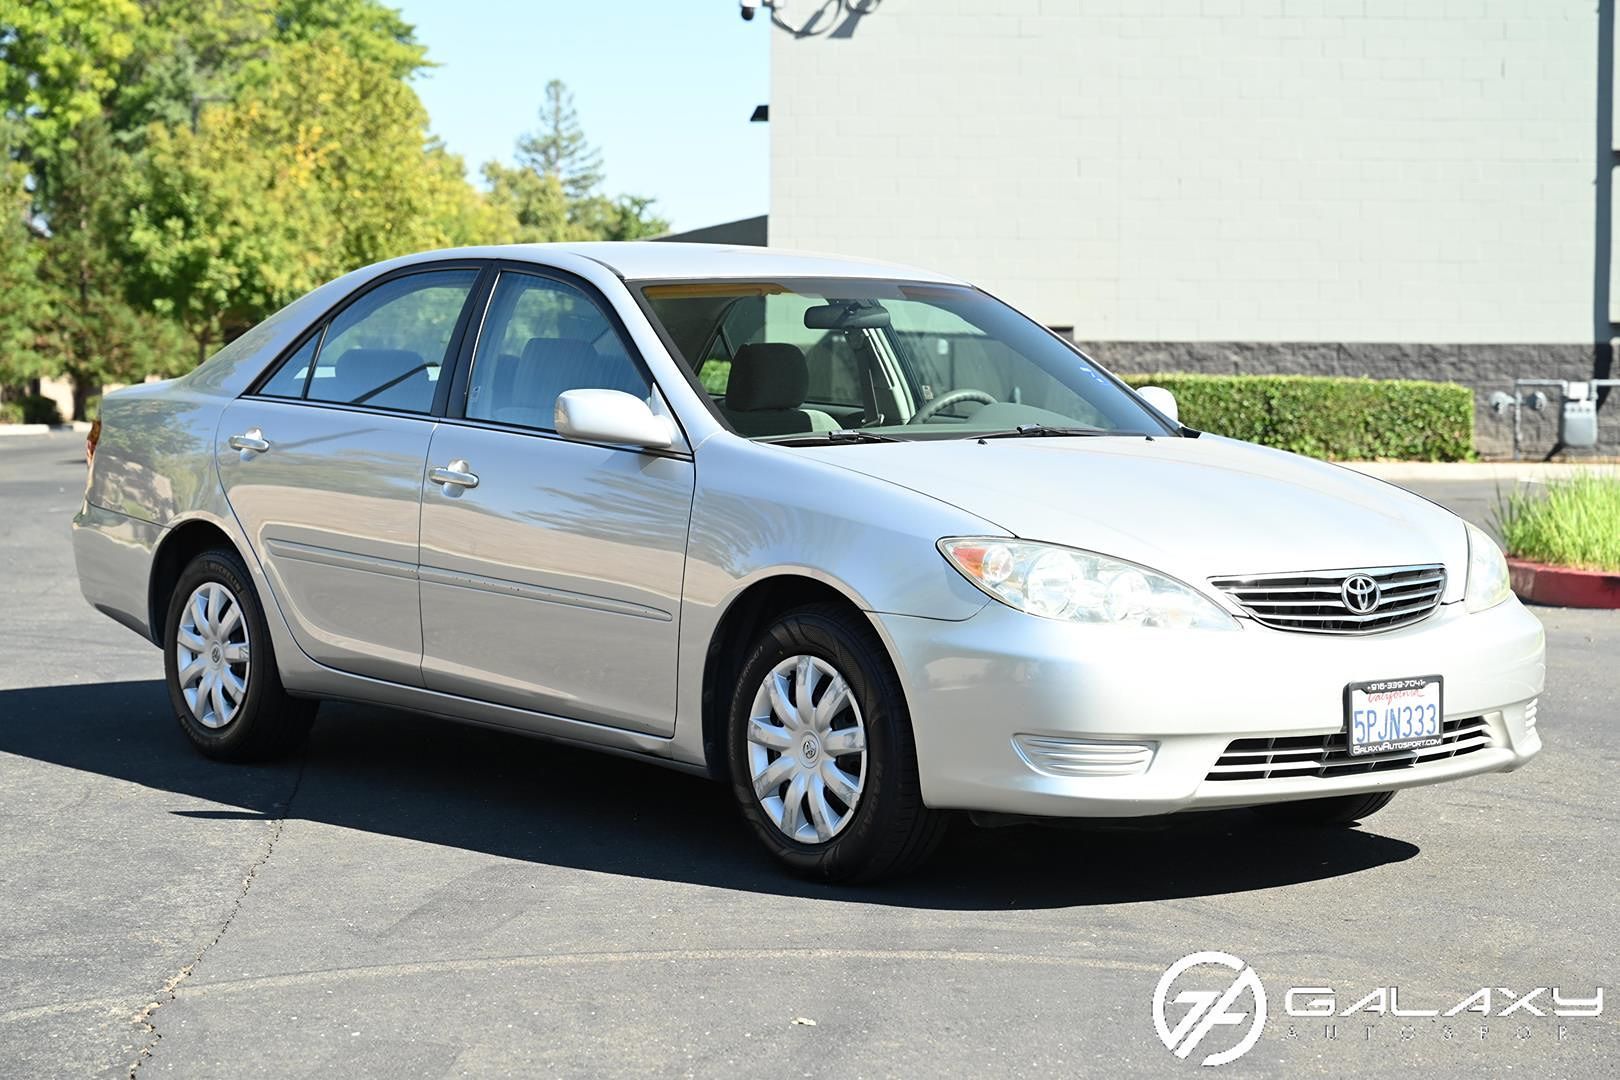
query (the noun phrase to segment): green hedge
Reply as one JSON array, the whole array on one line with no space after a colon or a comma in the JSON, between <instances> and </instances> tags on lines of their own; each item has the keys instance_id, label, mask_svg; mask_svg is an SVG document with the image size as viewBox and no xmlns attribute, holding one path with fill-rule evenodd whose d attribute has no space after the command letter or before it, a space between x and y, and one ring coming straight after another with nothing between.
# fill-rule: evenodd
<instances>
[{"instance_id":1,"label":"green hedge","mask_svg":"<svg viewBox=\"0 0 1620 1080\"><path fill-rule=\"evenodd\" d=\"M1175 394L1182 422L1197 429L1329 460L1364 460L1383 459L1453 461L1473 458L1473 395L1471 389L1455 384L1418 381L1284 375L1221 375L1158 373L1121 376L1132 386L1158 385Z\"/></svg>"},{"instance_id":2,"label":"green hedge","mask_svg":"<svg viewBox=\"0 0 1620 1080\"><path fill-rule=\"evenodd\" d=\"M62 424L62 418L53 399L40 395L29 395L16 400L0 403L0 423L25 424L43 423L48 424Z\"/></svg>"}]
</instances>

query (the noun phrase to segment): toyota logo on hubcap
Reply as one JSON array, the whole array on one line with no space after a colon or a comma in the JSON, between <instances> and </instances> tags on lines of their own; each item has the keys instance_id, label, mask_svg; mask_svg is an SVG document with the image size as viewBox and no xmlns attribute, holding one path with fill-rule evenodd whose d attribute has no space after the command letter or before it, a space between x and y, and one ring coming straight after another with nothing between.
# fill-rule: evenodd
<instances>
[{"instance_id":1,"label":"toyota logo on hubcap","mask_svg":"<svg viewBox=\"0 0 1620 1080\"><path fill-rule=\"evenodd\" d=\"M1341 595L1346 608L1354 614L1367 614L1372 612L1378 607L1381 597L1381 591L1377 581L1366 575L1356 575L1346 579L1341 586Z\"/></svg>"},{"instance_id":2,"label":"toyota logo on hubcap","mask_svg":"<svg viewBox=\"0 0 1620 1080\"><path fill-rule=\"evenodd\" d=\"M807 761L812 761L818 756L818 747L815 738L806 738L801 745L801 750L803 758Z\"/></svg>"}]
</instances>

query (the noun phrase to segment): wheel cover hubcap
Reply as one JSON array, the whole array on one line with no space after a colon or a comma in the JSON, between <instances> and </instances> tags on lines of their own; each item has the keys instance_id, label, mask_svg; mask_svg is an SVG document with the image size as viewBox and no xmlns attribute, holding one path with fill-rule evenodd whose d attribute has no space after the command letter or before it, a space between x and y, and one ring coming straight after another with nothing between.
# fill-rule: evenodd
<instances>
[{"instance_id":1,"label":"wheel cover hubcap","mask_svg":"<svg viewBox=\"0 0 1620 1080\"><path fill-rule=\"evenodd\" d=\"M177 680L182 694L194 718L206 728L220 729L234 720L245 700L250 672L249 634L239 601L228 587L218 582L205 582L192 592L181 614L175 645Z\"/></svg>"},{"instance_id":2,"label":"wheel cover hubcap","mask_svg":"<svg viewBox=\"0 0 1620 1080\"><path fill-rule=\"evenodd\" d=\"M762 681L753 698L746 736L749 768L755 797L772 822L788 838L807 844L825 843L839 834L853 818L863 790L867 763L866 734L862 712L844 676L831 664L817 657L797 654L776 664Z\"/></svg>"}]
</instances>

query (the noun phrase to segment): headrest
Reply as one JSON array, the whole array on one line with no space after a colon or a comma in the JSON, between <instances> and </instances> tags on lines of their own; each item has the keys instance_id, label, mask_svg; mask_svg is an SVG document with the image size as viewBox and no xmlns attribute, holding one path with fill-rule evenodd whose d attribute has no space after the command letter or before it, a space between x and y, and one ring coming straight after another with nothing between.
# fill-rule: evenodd
<instances>
[{"instance_id":1,"label":"headrest","mask_svg":"<svg viewBox=\"0 0 1620 1080\"><path fill-rule=\"evenodd\" d=\"M542 363L552 365L579 363L594 355L594 350L589 342L570 338L537 337L528 339L520 357L525 364Z\"/></svg>"},{"instance_id":2,"label":"headrest","mask_svg":"<svg viewBox=\"0 0 1620 1080\"><path fill-rule=\"evenodd\" d=\"M808 369L805 354L798 346L784 343L752 343L740 346L732 362L725 397L726 407L738 411L757 411L799 408L808 393Z\"/></svg>"},{"instance_id":3,"label":"headrest","mask_svg":"<svg viewBox=\"0 0 1620 1080\"><path fill-rule=\"evenodd\" d=\"M365 404L380 407L425 410L431 399L430 383L420 355L408 350L366 348L352 348L342 353L334 364L333 377L327 390L332 400Z\"/></svg>"},{"instance_id":4,"label":"headrest","mask_svg":"<svg viewBox=\"0 0 1620 1080\"><path fill-rule=\"evenodd\" d=\"M368 348L351 348L340 356L335 365L335 374L346 380L362 381L366 379L375 379L374 385L378 385L421 366L423 361L419 354L407 350Z\"/></svg>"}]
</instances>

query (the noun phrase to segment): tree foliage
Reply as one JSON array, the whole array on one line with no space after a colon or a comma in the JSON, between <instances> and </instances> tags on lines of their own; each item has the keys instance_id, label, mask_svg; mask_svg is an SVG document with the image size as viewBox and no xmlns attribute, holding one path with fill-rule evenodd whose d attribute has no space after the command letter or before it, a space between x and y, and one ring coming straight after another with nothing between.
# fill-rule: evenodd
<instances>
[{"instance_id":1,"label":"tree foliage","mask_svg":"<svg viewBox=\"0 0 1620 1080\"><path fill-rule=\"evenodd\" d=\"M413 90L382 64L358 58L329 37L320 35L285 46L281 63L230 101L203 109L195 126L156 124L148 132L149 146L133 183L128 238L135 291L157 309L175 315L207 348L304 292L354 267L410 251L478 241L502 230L498 214L484 206L462 177L460 163L428 136L426 114Z\"/></svg>"},{"instance_id":2,"label":"tree foliage","mask_svg":"<svg viewBox=\"0 0 1620 1080\"><path fill-rule=\"evenodd\" d=\"M539 113L542 127L520 137L516 146L519 164L532 172L556 179L570 199L579 200L592 196L603 180L601 153L587 141L578 121L571 93L562 81L553 79L544 87L545 98Z\"/></svg>"},{"instance_id":3,"label":"tree foliage","mask_svg":"<svg viewBox=\"0 0 1620 1080\"><path fill-rule=\"evenodd\" d=\"M489 162L481 169L487 192L468 182L462 162L435 138L410 78L428 65L426 48L396 10L370 0L0 0L0 345L0 391L17 398L29 379L62 374L74 380L76 414L101 384L178 373L297 295L358 266L417 250L473 243L632 238L665 231L646 198L602 194L602 156L585 138L565 85L548 83L539 129L518 141L516 165Z\"/></svg>"},{"instance_id":4,"label":"tree foliage","mask_svg":"<svg viewBox=\"0 0 1620 1080\"><path fill-rule=\"evenodd\" d=\"M32 216L30 195L24 190L21 166L0 162L0 381L19 382L49 373L50 353L39 337L39 323L49 312L49 297L38 276L42 248L29 225Z\"/></svg>"},{"instance_id":5,"label":"tree foliage","mask_svg":"<svg viewBox=\"0 0 1620 1080\"><path fill-rule=\"evenodd\" d=\"M48 4L19 0L0 0L0 84L10 140L8 159L24 162L41 186L47 179L43 165L73 147L78 126L102 113L104 99L116 90L121 65L134 49L142 12L134 0L57 0Z\"/></svg>"},{"instance_id":6,"label":"tree foliage","mask_svg":"<svg viewBox=\"0 0 1620 1080\"><path fill-rule=\"evenodd\" d=\"M548 82L540 112L541 127L520 137L516 144L517 168L490 161L483 168L494 202L514 215L518 225L517 238L526 243L586 239L627 240L656 235L668 230L668 222L651 214L652 199L629 195L609 198L599 191L604 178L601 153L588 142L578 120L571 93L559 79Z\"/></svg>"}]
</instances>

